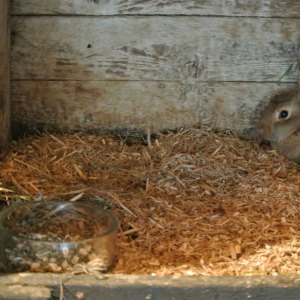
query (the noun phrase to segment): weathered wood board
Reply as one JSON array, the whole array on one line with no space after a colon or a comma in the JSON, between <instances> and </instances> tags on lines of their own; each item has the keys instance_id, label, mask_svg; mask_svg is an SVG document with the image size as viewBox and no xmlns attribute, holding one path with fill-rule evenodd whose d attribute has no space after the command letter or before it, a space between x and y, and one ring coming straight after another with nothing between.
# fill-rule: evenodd
<instances>
[{"instance_id":1,"label":"weathered wood board","mask_svg":"<svg viewBox=\"0 0 300 300\"><path fill-rule=\"evenodd\" d=\"M44 17L14 17L12 25L13 36L12 59L12 79L17 80L143 80L186 81L277 81L290 64L297 61L300 26L300 19L275 19L188 17ZM297 72L293 71L291 76L283 79L294 83L297 79Z\"/></svg>"},{"instance_id":2,"label":"weathered wood board","mask_svg":"<svg viewBox=\"0 0 300 300\"><path fill-rule=\"evenodd\" d=\"M12 282L12 285L2 285L0 282L0 300L30 300L48 300L53 299L51 296L51 292L50 288L44 287L30 286L14 285Z\"/></svg>"},{"instance_id":3,"label":"weathered wood board","mask_svg":"<svg viewBox=\"0 0 300 300\"><path fill-rule=\"evenodd\" d=\"M77 129L81 130L105 128L131 128L156 130L183 126L194 125L200 122L219 128L228 128L242 132L252 126L255 109L261 101L267 102L270 95L280 88L285 87L274 84L289 66L297 60L298 37L300 30L300 20L292 19L213 18L207 17L104 17L13 17L12 75L13 81L13 119L15 124L25 123L30 126L37 124L49 125L62 129ZM283 79L291 83L296 82L297 71Z\"/></svg>"},{"instance_id":4,"label":"weathered wood board","mask_svg":"<svg viewBox=\"0 0 300 300\"><path fill-rule=\"evenodd\" d=\"M102 277L93 275L83 275L71 276L67 274L31 274L19 273L0 277L2 280L0 287L0 299L8 299L8 297L1 298L1 288L7 286L8 288L6 295L9 295L10 287L23 286L24 290L23 295L11 299L60 299L71 300L75 299L102 300L110 299L115 300L149 299L150 300L167 300L171 299L178 300L228 300L237 299L242 300L253 299L276 300L291 300L298 299L300 291L299 281L299 277L295 276L274 277L270 276L246 277L212 277L164 276L166 277L123 275L106 275ZM35 297L28 293L34 290L34 285L36 288ZM27 297L25 296L26 288L28 291ZM49 293L50 288L52 292L50 297ZM2 294L5 296L5 289Z\"/></svg>"},{"instance_id":5,"label":"weathered wood board","mask_svg":"<svg viewBox=\"0 0 300 300\"><path fill-rule=\"evenodd\" d=\"M9 0L1 0L0 3L0 148L6 145L8 141L10 134L10 51L10 37L9 14Z\"/></svg>"},{"instance_id":6,"label":"weathered wood board","mask_svg":"<svg viewBox=\"0 0 300 300\"><path fill-rule=\"evenodd\" d=\"M285 76L280 84L276 84L281 76L297 59L300 40L300 2L292 0L240 1L235 0L217 1L137 1L59 0L47 1L30 0L26 1L14 0L12 4L12 105L14 125L71 130L131 129L157 131L161 129L196 125L200 122L218 128L235 130L249 135L260 110L275 92L283 88L294 86L298 79L298 71L293 67L289 76Z\"/></svg>"},{"instance_id":7,"label":"weathered wood board","mask_svg":"<svg viewBox=\"0 0 300 300\"><path fill-rule=\"evenodd\" d=\"M270 17L274 16L287 17L300 17L300 2L297 0L290 0L286 1L278 0L242 0L212 0L208 1L204 0L196 1L190 0L186 1L172 0L156 0L152 1L142 0L130 0L126 1L120 0L63 0L65 1L57 0L12 0L13 9L12 14L37 14L35 15L48 14L55 15L62 14L99 15L137 14L158 15L156 14L169 15L195 15L248 16L257 16Z\"/></svg>"},{"instance_id":8,"label":"weathered wood board","mask_svg":"<svg viewBox=\"0 0 300 300\"><path fill-rule=\"evenodd\" d=\"M253 127L259 111L268 100L269 96L282 89L291 87L295 85L291 83L278 84L274 83L213 83L201 82L193 83L156 81L13 81L12 86L12 94L13 102L12 109L15 125L24 124L33 127L37 125L43 128L51 128L87 130L129 128L140 128L146 130L156 131L162 128L175 128L179 126L189 126L202 123L219 128L227 128L235 130L241 133L248 134L247 129Z\"/></svg>"}]
</instances>

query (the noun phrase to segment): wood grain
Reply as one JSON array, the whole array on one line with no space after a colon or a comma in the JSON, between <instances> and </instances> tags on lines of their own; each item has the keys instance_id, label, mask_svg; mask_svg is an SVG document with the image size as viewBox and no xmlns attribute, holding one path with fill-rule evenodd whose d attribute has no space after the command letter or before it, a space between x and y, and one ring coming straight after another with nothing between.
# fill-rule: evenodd
<instances>
[{"instance_id":1,"label":"wood grain","mask_svg":"<svg viewBox=\"0 0 300 300\"><path fill-rule=\"evenodd\" d=\"M4 285L0 284L0 299L11 299L26 300L30 299L41 300L49 300L53 299L51 296L51 289L46 287L29 286L15 285L16 284L8 285Z\"/></svg>"},{"instance_id":2,"label":"wood grain","mask_svg":"<svg viewBox=\"0 0 300 300\"><path fill-rule=\"evenodd\" d=\"M10 133L10 51L10 40L9 15L9 0L2 0L0 3L0 148L6 145L9 139Z\"/></svg>"},{"instance_id":3,"label":"wood grain","mask_svg":"<svg viewBox=\"0 0 300 300\"><path fill-rule=\"evenodd\" d=\"M154 17L13 17L12 78L16 80L131 80L192 81L277 81L285 71L297 58L299 43L300 19L230 18L190 17ZM294 70L289 77L284 77L284 81L297 82L297 72Z\"/></svg>"},{"instance_id":4,"label":"wood grain","mask_svg":"<svg viewBox=\"0 0 300 300\"><path fill-rule=\"evenodd\" d=\"M24 14L39 15L43 14L56 15L62 14L67 15L119 15L123 14L130 15L136 15L140 14L155 15L159 14L166 15L204 15L237 16L253 16L272 17L276 16L283 17L300 17L300 4L298 0L289 0L285 1L279 0L242 0L213 0L207 1L203 0L199 1L159 0L150 1L144 0L130 0L126 1L120 0L112 0L108 1L98 0L40 0L12 0L12 14Z\"/></svg>"},{"instance_id":5,"label":"wood grain","mask_svg":"<svg viewBox=\"0 0 300 300\"><path fill-rule=\"evenodd\" d=\"M49 288L52 292L51 299L58 299L62 295L61 288L63 289L65 299L76 299L74 295L81 291L84 295L84 299L94 300L98 300L101 293L101 299L127 300L138 299L167 300L171 299L178 300L184 299L195 300L203 299L208 300L213 300L220 299L224 300L241 299L253 299L276 300L293 300L298 299L300 290L299 283L299 278L297 275L275 276L224 276L220 277L198 276L156 276L146 275L106 274L101 277L101 275L88 274L72 276L68 274L35 273L3 274L1 277L1 284L9 290L12 287L23 287L25 291L27 286L31 288L35 285L36 290ZM9 291L4 295L3 299L30 299L30 294L23 298L9 298ZM31 299L37 299L41 300L44 298L37 298L33 296Z\"/></svg>"},{"instance_id":6,"label":"wood grain","mask_svg":"<svg viewBox=\"0 0 300 300\"><path fill-rule=\"evenodd\" d=\"M5 287L9 288L17 285L24 287L29 286L37 289L45 289L45 286L52 290L52 299L58 299L61 295L60 289L62 285L65 299L77 299L72 295L77 295L80 290L84 295L84 299L94 300L98 300L100 292L102 299L126 300L139 299L167 300L172 299L178 300L183 299L196 300L201 299L210 300L223 299L221 300L244 299L253 299L276 300L293 300L297 299L300 291L299 282L299 278L297 275L275 276L223 276L219 277L199 276L160 276L142 275L108 274L95 276L94 274L87 274L72 276L68 274L34 273L19 273L15 274L3 274L1 278L1 284ZM3 296L9 298L8 293ZM27 300L31 294L27 294Z\"/></svg>"},{"instance_id":7,"label":"wood grain","mask_svg":"<svg viewBox=\"0 0 300 300\"><path fill-rule=\"evenodd\" d=\"M138 81L13 81L12 86L12 100L13 122L17 125L25 125L30 127L56 128L64 130L94 130L126 128L141 129L145 130L150 129L152 133L165 128L177 128L181 126L192 126L201 123L219 128L235 130L242 134L249 135L249 131L254 127L259 112L269 100L270 96L281 89L294 86L294 84L254 83L182 83L178 82Z\"/></svg>"},{"instance_id":8,"label":"wood grain","mask_svg":"<svg viewBox=\"0 0 300 300\"><path fill-rule=\"evenodd\" d=\"M260 111L272 94L282 88L292 86L297 82L298 70L293 69L290 75L283 78L281 85L275 83L297 58L299 46L300 18L300 2L295 0L283 1L276 0L254 1L224 0L220 6L220 1L178 1L162 0L158 1L122 0L103 1L93 0L26 0L13 0L12 49L12 107L14 124L35 127L55 128L66 130L95 130L127 128L157 131L161 129L195 125L201 122L213 127L236 130L249 136Z\"/></svg>"}]
</instances>

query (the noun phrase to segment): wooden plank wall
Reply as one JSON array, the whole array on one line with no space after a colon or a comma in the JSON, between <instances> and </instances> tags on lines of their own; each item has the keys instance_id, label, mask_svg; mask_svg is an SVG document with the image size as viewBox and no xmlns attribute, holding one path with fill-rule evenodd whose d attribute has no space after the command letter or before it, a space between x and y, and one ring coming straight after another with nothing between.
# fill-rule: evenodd
<instances>
[{"instance_id":1,"label":"wooden plank wall","mask_svg":"<svg viewBox=\"0 0 300 300\"><path fill-rule=\"evenodd\" d=\"M300 2L296 0L243 0L181 1L159 0L150 1L132 0L125 1L119 0L104 1L94 0L12 0L12 99L13 121L15 125L40 126L63 129L94 130L124 128L156 131L165 128L195 125L200 122L219 128L229 128L248 135L253 127L260 110L269 100L270 96L279 90L295 86L299 70L293 69L291 74L279 82L281 76L291 64L296 63L300 40Z\"/></svg>"},{"instance_id":2,"label":"wooden plank wall","mask_svg":"<svg viewBox=\"0 0 300 300\"><path fill-rule=\"evenodd\" d=\"M10 55L9 51L10 43L9 12L9 0L1 0L0 3L0 148L1 148L7 145L10 135Z\"/></svg>"}]
</instances>

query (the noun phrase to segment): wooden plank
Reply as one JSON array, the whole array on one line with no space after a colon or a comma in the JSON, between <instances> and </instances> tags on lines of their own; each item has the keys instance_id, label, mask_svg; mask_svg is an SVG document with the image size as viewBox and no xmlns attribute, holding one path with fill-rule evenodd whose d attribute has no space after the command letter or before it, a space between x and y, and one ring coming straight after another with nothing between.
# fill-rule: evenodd
<instances>
[{"instance_id":1,"label":"wooden plank","mask_svg":"<svg viewBox=\"0 0 300 300\"><path fill-rule=\"evenodd\" d=\"M297 62L300 26L300 19L232 18L188 17L156 17L49 17L13 17L12 64L12 79L17 80L149 80L184 81L277 81L292 63ZM297 82L297 70L293 70L290 77L285 77L284 81Z\"/></svg>"},{"instance_id":2,"label":"wooden plank","mask_svg":"<svg viewBox=\"0 0 300 300\"><path fill-rule=\"evenodd\" d=\"M0 148L6 145L9 139L10 133L10 51L10 38L9 13L9 0L2 0L0 3Z\"/></svg>"},{"instance_id":3,"label":"wooden plank","mask_svg":"<svg viewBox=\"0 0 300 300\"><path fill-rule=\"evenodd\" d=\"M124 14L129 15L136 14L158 15L156 14L171 15L204 15L237 16L257 16L270 17L274 16L285 17L300 17L300 4L298 0L290 0L286 1L278 0L242 0L228 0L194 1L190 0L186 1L162 0L147 1L135 0L127 0L129 1L117 0L106 1L98 0L50 0L13 0L13 14L45 14L56 15L60 14L83 15L113 15Z\"/></svg>"},{"instance_id":4,"label":"wooden plank","mask_svg":"<svg viewBox=\"0 0 300 300\"><path fill-rule=\"evenodd\" d=\"M178 82L138 81L13 81L12 86L12 103L13 121L15 125L85 131L94 130L126 128L149 130L155 132L161 129L195 125L200 122L218 128L235 130L246 135L250 134L260 111L269 100L270 96L281 89L293 86L295 84L256 83L182 83Z\"/></svg>"},{"instance_id":5,"label":"wooden plank","mask_svg":"<svg viewBox=\"0 0 300 300\"><path fill-rule=\"evenodd\" d=\"M170 276L158 276L114 275L94 276L96 275L82 275L72 276L69 274L38 274L23 273L19 274L1 276L2 284L9 286L14 285L46 286L53 288L53 299L60 299L60 296L67 300L82 298L92 300L104 299L123 300L139 299L166 300L172 299L177 300L189 299L190 300L199 299L212 300L253 299L276 300L291 300L298 299L300 289L298 276L280 276L276 277L268 276L246 277L226 277Z\"/></svg>"},{"instance_id":6,"label":"wooden plank","mask_svg":"<svg viewBox=\"0 0 300 300\"><path fill-rule=\"evenodd\" d=\"M50 273L16 273L12 274L2 274L1 280L1 284L7 285L42 286L52 286L62 284L60 283L76 286L74 285L100 286L105 285L109 287L120 286L159 286L174 287L179 286L183 287L202 286L203 288L210 287L216 287L220 286L229 287L254 287L271 286L279 288L290 287L297 287L300 289L298 275L272 276L220 276L216 277L212 276L186 276L182 275L170 276L160 276L125 274L86 274L72 275L69 273L58 274Z\"/></svg>"},{"instance_id":7,"label":"wooden plank","mask_svg":"<svg viewBox=\"0 0 300 300\"><path fill-rule=\"evenodd\" d=\"M13 282L12 285L6 285L0 284L0 299L5 300L3 299L10 300L8 299L29 300L27 299L34 300L49 300L53 299L51 296L51 291L50 289L46 287L29 286L15 285Z\"/></svg>"}]
</instances>

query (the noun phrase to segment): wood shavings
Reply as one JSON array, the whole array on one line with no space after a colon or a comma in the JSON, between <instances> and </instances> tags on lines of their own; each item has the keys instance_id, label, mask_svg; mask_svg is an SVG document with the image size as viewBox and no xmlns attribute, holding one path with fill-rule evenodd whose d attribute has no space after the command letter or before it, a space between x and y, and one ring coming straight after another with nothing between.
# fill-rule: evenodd
<instances>
[{"instance_id":1,"label":"wood shavings","mask_svg":"<svg viewBox=\"0 0 300 300\"><path fill-rule=\"evenodd\" d=\"M230 275L269 275L300 273L300 220L299 216L300 208L300 172L299 165L287 160L276 152L254 142L241 140L232 132L215 132L205 127L197 129L184 129L177 132L160 136L149 144L136 144L128 145L122 141L116 141L109 137L101 137L85 134L44 135L26 138L16 143L0 164L0 177L1 187L34 196L39 191L45 199L56 199L69 200L80 195L81 199L106 199L109 209L120 219L120 227L118 239L119 259L113 273L169 275L174 274L215 276Z\"/></svg>"}]
</instances>

